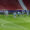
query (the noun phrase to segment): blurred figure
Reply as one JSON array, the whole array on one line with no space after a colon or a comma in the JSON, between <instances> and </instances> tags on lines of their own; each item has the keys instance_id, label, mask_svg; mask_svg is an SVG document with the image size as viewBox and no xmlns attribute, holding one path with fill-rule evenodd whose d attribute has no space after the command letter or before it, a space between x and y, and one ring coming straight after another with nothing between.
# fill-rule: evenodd
<instances>
[{"instance_id":1,"label":"blurred figure","mask_svg":"<svg viewBox=\"0 0 30 30\"><path fill-rule=\"evenodd\" d=\"M22 14L23 16L25 11L23 10L22 10Z\"/></svg>"},{"instance_id":2,"label":"blurred figure","mask_svg":"<svg viewBox=\"0 0 30 30\"><path fill-rule=\"evenodd\" d=\"M25 11L27 12L27 15L29 15L29 10Z\"/></svg>"},{"instance_id":3,"label":"blurred figure","mask_svg":"<svg viewBox=\"0 0 30 30\"><path fill-rule=\"evenodd\" d=\"M4 13L7 17L8 15L8 10L5 10Z\"/></svg>"},{"instance_id":4,"label":"blurred figure","mask_svg":"<svg viewBox=\"0 0 30 30\"><path fill-rule=\"evenodd\" d=\"M21 14L21 12L18 12L18 16L22 15Z\"/></svg>"},{"instance_id":5,"label":"blurred figure","mask_svg":"<svg viewBox=\"0 0 30 30\"><path fill-rule=\"evenodd\" d=\"M13 15L16 19L16 12L14 12Z\"/></svg>"}]
</instances>

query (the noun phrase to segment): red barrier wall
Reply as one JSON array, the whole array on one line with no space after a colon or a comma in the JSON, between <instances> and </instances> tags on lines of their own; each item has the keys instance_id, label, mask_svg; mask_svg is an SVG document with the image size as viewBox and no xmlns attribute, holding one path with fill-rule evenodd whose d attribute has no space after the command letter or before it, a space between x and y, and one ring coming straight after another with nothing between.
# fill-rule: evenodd
<instances>
[{"instance_id":1,"label":"red barrier wall","mask_svg":"<svg viewBox=\"0 0 30 30\"><path fill-rule=\"evenodd\" d=\"M18 0L0 0L0 9L6 9L11 10L22 9L21 5L19 4ZM30 0L23 0L24 4L26 5L29 10L30 8Z\"/></svg>"},{"instance_id":2,"label":"red barrier wall","mask_svg":"<svg viewBox=\"0 0 30 30\"><path fill-rule=\"evenodd\" d=\"M26 8L30 10L30 0L23 0L24 4L28 7Z\"/></svg>"},{"instance_id":3,"label":"red barrier wall","mask_svg":"<svg viewBox=\"0 0 30 30\"><path fill-rule=\"evenodd\" d=\"M11 10L22 9L18 2L18 0L0 0L0 9L6 9Z\"/></svg>"}]
</instances>

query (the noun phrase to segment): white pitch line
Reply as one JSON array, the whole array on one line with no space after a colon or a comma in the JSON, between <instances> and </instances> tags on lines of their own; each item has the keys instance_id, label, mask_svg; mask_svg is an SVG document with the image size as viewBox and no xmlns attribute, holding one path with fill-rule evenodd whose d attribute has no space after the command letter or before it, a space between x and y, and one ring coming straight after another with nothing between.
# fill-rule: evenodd
<instances>
[{"instance_id":1,"label":"white pitch line","mask_svg":"<svg viewBox=\"0 0 30 30\"><path fill-rule=\"evenodd\" d=\"M28 19L24 20L24 22L29 23L30 23L30 20L26 20Z\"/></svg>"},{"instance_id":2,"label":"white pitch line","mask_svg":"<svg viewBox=\"0 0 30 30\"><path fill-rule=\"evenodd\" d=\"M10 21L10 22L5 20L1 20L2 22L1 26L4 26L4 24L9 23L14 25L20 28L24 28L24 27L17 25ZM3 22L4 22L4 23L3 24Z\"/></svg>"},{"instance_id":3,"label":"white pitch line","mask_svg":"<svg viewBox=\"0 0 30 30\"><path fill-rule=\"evenodd\" d=\"M7 28L7 26L5 27L4 24L8 23L12 24L16 27L17 25L17 28L21 29L19 28L24 29L24 27L20 25L14 24L13 22L4 20L2 19L0 19L0 23L3 23L1 25L2 27ZM25 29L26 29L26 28L25 27ZM27 27L27 29L28 29L28 28Z\"/></svg>"}]
</instances>

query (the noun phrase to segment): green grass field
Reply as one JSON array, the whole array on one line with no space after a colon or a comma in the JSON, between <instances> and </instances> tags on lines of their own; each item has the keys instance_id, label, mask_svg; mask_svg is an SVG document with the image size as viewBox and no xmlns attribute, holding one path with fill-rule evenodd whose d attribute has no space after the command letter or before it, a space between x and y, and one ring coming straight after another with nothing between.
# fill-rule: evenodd
<instances>
[{"instance_id":1,"label":"green grass field","mask_svg":"<svg viewBox=\"0 0 30 30\"><path fill-rule=\"evenodd\" d=\"M5 16L1 16L0 14L0 30L30 30L30 16L18 16L15 18L12 16L7 16L9 17Z\"/></svg>"}]
</instances>

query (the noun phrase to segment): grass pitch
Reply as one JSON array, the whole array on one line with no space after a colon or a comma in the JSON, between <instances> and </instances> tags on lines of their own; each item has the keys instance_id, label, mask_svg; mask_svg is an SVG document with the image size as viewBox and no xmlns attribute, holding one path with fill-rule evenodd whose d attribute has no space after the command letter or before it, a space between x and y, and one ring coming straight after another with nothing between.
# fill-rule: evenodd
<instances>
[{"instance_id":1,"label":"grass pitch","mask_svg":"<svg viewBox=\"0 0 30 30\"><path fill-rule=\"evenodd\" d=\"M12 16L7 16L9 17L2 15L0 15L0 30L30 30L30 17L28 16L18 16L15 18Z\"/></svg>"}]
</instances>

